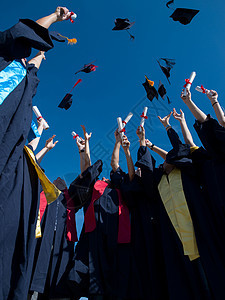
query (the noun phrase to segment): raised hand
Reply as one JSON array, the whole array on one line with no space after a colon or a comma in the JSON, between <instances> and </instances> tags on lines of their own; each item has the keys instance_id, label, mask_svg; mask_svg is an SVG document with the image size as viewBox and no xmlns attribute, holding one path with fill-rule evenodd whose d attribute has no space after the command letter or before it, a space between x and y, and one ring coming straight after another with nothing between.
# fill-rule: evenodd
<instances>
[{"instance_id":1,"label":"raised hand","mask_svg":"<svg viewBox=\"0 0 225 300\"><path fill-rule=\"evenodd\" d=\"M169 122L171 114L173 113L171 111L168 115L163 118L162 119L159 115L158 118L165 128L168 126L170 126Z\"/></svg>"},{"instance_id":2,"label":"raised hand","mask_svg":"<svg viewBox=\"0 0 225 300\"><path fill-rule=\"evenodd\" d=\"M114 131L115 140L116 138L116 143L121 143L121 140L120 135L117 128L115 132Z\"/></svg>"},{"instance_id":3,"label":"raised hand","mask_svg":"<svg viewBox=\"0 0 225 300\"><path fill-rule=\"evenodd\" d=\"M184 121L185 119L185 117L183 112L180 108L180 114L177 113L174 107L173 109L173 117L180 122Z\"/></svg>"},{"instance_id":4,"label":"raised hand","mask_svg":"<svg viewBox=\"0 0 225 300\"><path fill-rule=\"evenodd\" d=\"M89 141L92 135L92 131L89 135L86 131L86 129L84 125L81 125L81 127L82 127L85 139L85 140Z\"/></svg>"},{"instance_id":5,"label":"raised hand","mask_svg":"<svg viewBox=\"0 0 225 300\"><path fill-rule=\"evenodd\" d=\"M69 10L65 7L60 7L60 6L56 8L55 14L57 19L56 18L56 22L61 21L67 20L69 18L70 14Z\"/></svg>"},{"instance_id":6,"label":"raised hand","mask_svg":"<svg viewBox=\"0 0 225 300\"><path fill-rule=\"evenodd\" d=\"M124 135L122 144L122 148L123 148L125 152L129 150L130 146L130 143L126 135Z\"/></svg>"},{"instance_id":7,"label":"raised hand","mask_svg":"<svg viewBox=\"0 0 225 300\"><path fill-rule=\"evenodd\" d=\"M186 103L191 101L191 94L190 90L186 88L186 97L184 94L184 89L182 89L181 98L185 104L188 104Z\"/></svg>"},{"instance_id":8,"label":"raised hand","mask_svg":"<svg viewBox=\"0 0 225 300\"><path fill-rule=\"evenodd\" d=\"M53 135L52 137L47 140L45 144L45 148L47 148L49 150L53 149L56 145L58 142L58 141L53 142L53 140L56 136L57 135Z\"/></svg>"},{"instance_id":9,"label":"raised hand","mask_svg":"<svg viewBox=\"0 0 225 300\"><path fill-rule=\"evenodd\" d=\"M216 91L212 90L208 91L207 90L206 94L209 99L210 100L212 104L216 102L217 102L218 98L218 93Z\"/></svg>"},{"instance_id":10,"label":"raised hand","mask_svg":"<svg viewBox=\"0 0 225 300\"><path fill-rule=\"evenodd\" d=\"M84 139L80 137L80 140L76 139L76 143L78 147L79 152L85 148L85 143Z\"/></svg>"}]
</instances>

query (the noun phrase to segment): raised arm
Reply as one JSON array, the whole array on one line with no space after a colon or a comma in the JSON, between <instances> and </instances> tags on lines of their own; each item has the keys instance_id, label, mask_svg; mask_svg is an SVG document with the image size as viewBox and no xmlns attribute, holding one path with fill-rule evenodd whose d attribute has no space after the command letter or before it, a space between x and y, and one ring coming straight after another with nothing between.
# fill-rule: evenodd
<instances>
[{"instance_id":1,"label":"raised arm","mask_svg":"<svg viewBox=\"0 0 225 300\"><path fill-rule=\"evenodd\" d=\"M152 143L147 139L145 139L145 129L142 127L141 126L142 130L140 133L139 126L136 132L139 138L140 146L146 146L159 155L165 160L166 159L167 151L164 150L158 147Z\"/></svg>"},{"instance_id":2,"label":"raised arm","mask_svg":"<svg viewBox=\"0 0 225 300\"><path fill-rule=\"evenodd\" d=\"M120 138L120 136L117 129L114 133L115 139L116 139L112 155L111 160L111 165L112 169L114 172L118 169L119 165L119 155L121 143Z\"/></svg>"},{"instance_id":3,"label":"raised arm","mask_svg":"<svg viewBox=\"0 0 225 300\"><path fill-rule=\"evenodd\" d=\"M200 122L201 123L205 122L207 118L207 115L198 108L192 100L191 97L191 93L187 88L186 91L186 96L184 96L184 89L181 94L181 98L183 101L187 106L192 113L196 120Z\"/></svg>"},{"instance_id":4,"label":"raised arm","mask_svg":"<svg viewBox=\"0 0 225 300\"><path fill-rule=\"evenodd\" d=\"M173 112L173 117L180 122L180 124L181 128L185 143L189 145L191 146L189 147L194 147L196 146L194 142L193 143L193 139L186 122L184 114L182 110L180 108L180 114L178 114L174 107Z\"/></svg>"},{"instance_id":5,"label":"raised arm","mask_svg":"<svg viewBox=\"0 0 225 300\"><path fill-rule=\"evenodd\" d=\"M38 137L34 138L31 142L30 141L28 145L32 146L34 152L36 150L39 143L43 130L43 120L41 119L42 120L37 120L38 124L38 128L37 129L40 136L40 137Z\"/></svg>"},{"instance_id":6,"label":"raised arm","mask_svg":"<svg viewBox=\"0 0 225 300\"><path fill-rule=\"evenodd\" d=\"M69 17L69 10L65 7L57 7L55 12L47 16L37 20L36 23L37 23L43 27L47 29L54 23L60 21L67 20Z\"/></svg>"},{"instance_id":7,"label":"raised arm","mask_svg":"<svg viewBox=\"0 0 225 300\"><path fill-rule=\"evenodd\" d=\"M46 60L44 53L44 51L39 51L29 62L29 64L34 64L37 69L39 69L42 61L42 59Z\"/></svg>"},{"instance_id":8,"label":"raised arm","mask_svg":"<svg viewBox=\"0 0 225 300\"><path fill-rule=\"evenodd\" d=\"M85 143L84 139L83 139L80 137L81 140L79 142L77 138L76 140L76 143L79 151L80 159L80 166L81 172L82 174L85 170Z\"/></svg>"},{"instance_id":9,"label":"raised arm","mask_svg":"<svg viewBox=\"0 0 225 300\"><path fill-rule=\"evenodd\" d=\"M56 135L53 135L52 137L47 140L45 146L36 156L36 158L39 164L40 164L43 158L49 150L53 149L56 145L59 142L57 141L53 142L53 138L54 139Z\"/></svg>"},{"instance_id":10,"label":"raised arm","mask_svg":"<svg viewBox=\"0 0 225 300\"><path fill-rule=\"evenodd\" d=\"M92 135L92 133L89 134L87 133L84 125L81 125L81 126L83 130L85 141L85 152L84 150L85 156L85 170L89 167L91 166L91 162L90 153L89 141Z\"/></svg>"},{"instance_id":11,"label":"raised arm","mask_svg":"<svg viewBox=\"0 0 225 300\"><path fill-rule=\"evenodd\" d=\"M132 181L135 175L135 171L133 162L130 151L130 143L127 137L124 134L122 145L122 147L124 151L126 158L128 170L129 177L130 181Z\"/></svg>"},{"instance_id":12,"label":"raised arm","mask_svg":"<svg viewBox=\"0 0 225 300\"><path fill-rule=\"evenodd\" d=\"M209 99L216 114L218 122L219 122L221 126L225 127L225 119L224 112L221 107L218 101L218 93L216 91L212 90L206 92L207 96Z\"/></svg>"}]
</instances>

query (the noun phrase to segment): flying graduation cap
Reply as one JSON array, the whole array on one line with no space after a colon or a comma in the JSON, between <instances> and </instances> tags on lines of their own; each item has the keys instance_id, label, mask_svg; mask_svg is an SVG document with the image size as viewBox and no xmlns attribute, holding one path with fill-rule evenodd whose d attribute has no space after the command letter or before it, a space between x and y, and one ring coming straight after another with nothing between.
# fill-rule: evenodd
<instances>
[{"instance_id":1,"label":"flying graduation cap","mask_svg":"<svg viewBox=\"0 0 225 300\"><path fill-rule=\"evenodd\" d=\"M76 74L80 72L81 72L89 73L97 70L95 69L99 66L96 66L92 63L94 62L87 64L86 64L82 67L84 68L82 68L75 73Z\"/></svg>"},{"instance_id":2,"label":"flying graduation cap","mask_svg":"<svg viewBox=\"0 0 225 300\"><path fill-rule=\"evenodd\" d=\"M194 16L198 14L199 10L183 8L177 8L170 17L175 21L177 21L184 25L186 25L190 23L194 17Z\"/></svg>"},{"instance_id":3,"label":"flying graduation cap","mask_svg":"<svg viewBox=\"0 0 225 300\"><path fill-rule=\"evenodd\" d=\"M130 37L133 41L135 37L129 33L131 32L127 31L136 23L134 22L130 22L129 19L126 18L126 19L117 18L114 22L115 24L114 28L111 30L118 30L116 31L122 30L126 30L130 36Z\"/></svg>"},{"instance_id":4,"label":"flying graduation cap","mask_svg":"<svg viewBox=\"0 0 225 300\"><path fill-rule=\"evenodd\" d=\"M169 80L170 74L171 69L172 69L175 64L175 60L173 59L163 58L161 58L158 60L157 61L162 71L165 75L169 83L170 84L171 84ZM163 65L164 63L164 67Z\"/></svg>"},{"instance_id":5,"label":"flying graduation cap","mask_svg":"<svg viewBox=\"0 0 225 300\"><path fill-rule=\"evenodd\" d=\"M165 86L161 83L163 82L159 81L158 93L164 101L165 99L165 95L167 98L168 104L171 104L171 102L168 96L167 97L167 92Z\"/></svg>"},{"instance_id":6,"label":"flying graduation cap","mask_svg":"<svg viewBox=\"0 0 225 300\"><path fill-rule=\"evenodd\" d=\"M156 97L158 100L158 93L154 86L154 81L149 80L147 76L145 74L146 81L141 85L143 85L145 89L147 94L147 98L151 101Z\"/></svg>"},{"instance_id":7,"label":"flying graduation cap","mask_svg":"<svg viewBox=\"0 0 225 300\"><path fill-rule=\"evenodd\" d=\"M70 39L67 37L62 35L58 32L54 31L50 31L50 35L52 39L58 42L65 42L67 39L68 43L68 44L72 45L77 43L77 39L74 38Z\"/></svg>"},{"instance_id":8,"label":"flying graduation cap","mask_svg":"<svg viewBox=\"0 0 225 300\"><path fill-rule=\"evenodd\" d=\"M69 93L68 92L58 106L60 108L67 110L71 107L72 103L72 95L71 93L73 89L74 89L76 85L82 81L83 80L79 79L78 80L73 87Z\"/></svg>"}]
</instances>

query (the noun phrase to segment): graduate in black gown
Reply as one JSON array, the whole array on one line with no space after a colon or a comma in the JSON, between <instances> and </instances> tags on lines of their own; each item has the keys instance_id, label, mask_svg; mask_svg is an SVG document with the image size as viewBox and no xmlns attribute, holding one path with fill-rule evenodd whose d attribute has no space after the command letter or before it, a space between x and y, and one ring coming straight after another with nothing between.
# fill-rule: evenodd
<instances>
[{"instance_id":1,"label":"graduate in black gown","mask_svg":"<svg viewBox=\"0 0 225 300\"><path fill-rule=\"evenodd\" d=\"M112 182L104 178L101 180L97 180L102 168L102 161L97 161L94 165L90 166L83 174L79 184L81 185L88 180L92 183L92 194L84 208L84 225L77 245L76 246L73 264L68 276L69 284L72 294L78 297L85 296L91 299L127 299L129 271L130 263L130 221L128 208L123 202L120 191L113 187L113 173L111 177Z\"/></svg>"},{"instance_id":2,"label":"graduate in black gown","mask_svg":"<svg viewBox=\"0 0 225 300\"><path fill-rule=\"evenodd\" d=\"M65 181L60 178L58 178L53 182L62 192L56 201L47 206L42 219L41 227L42 237L38 240L35 253L32 278L30 287L30 291L38 292L38 299L42 300L46 299L67 297L71 296L66 288L64 280L68 265L69 265L74 254L74 246L77 239L75 216L76 211L83 205L83 201L87 200L88 186L79 186L80 176L74 180L69 189L68 190ZM85 143L83 139L80 142L76 140L80 156L81 171L85 172ZM56 145L57 141L53 143L54 136L47 141L45 147L36 156L40 161L46 153L44 149L51 149ZM87 134L88 138L92 136Z\"/></svg>"},{"instance_id":3,"label":"graduate in black gown","mask_svg":"<svg viewBox=\"0 0 225 300\"><path fill-rule=\"evenodd\" d=\"M27 295L31 268L28 258L33 250L33 242L39 197L39 187L35 170L33 165L29 160L23 149L29 132L32 116L32 99L35 94L38 83L37 72L44 54L40 51L36 57L26 64L24 59L30 55L32 47L42 51L47 51L53 47L53 45L47 29L53 22L59 21L64 19L64 8L62 13L61 8L57 8L56 12L35 22L28 19L24 19L11 28L0 33L0 74L1 78L0 97L0 214L0 299L26 299Z\"/></svg>"},{"instance_id":4,"label":"graduate in black gown","mask_svg":"<svg viewBox=\"0 0 225 300\"><path fill-rule=\"evenodd\" d=\"M144 130L139 135L142 145L138 152L138 161L137 165L141 167L142 175L141 179L149 197L158 199L160 208L160 223L165 263L166 265L168 288L170 299L212 299L204 269L201 256L202 254L206 258L208 253L214 253L209 241L205 248L204 239L208 233L204 231L204 226L209 226L201 216L204 211L203 200L198 185L196 185L194 175L190 171L191 161L188 156L190 152L190 147L181 143L177 135L171 127L166 124L168 135L174 149L167 153L147 140L148 146L155 152L166 158L166 162L159 168L152 168L152 158L146 146ZM154 190L148 188L151 181L153 181ZM162 120L167 122L171 114ZM206 249L209 245L212 249ZM204 233L204 237L200 235Z\"/></svg>"},{"instance_id":5,"label":"graduate in black gown","mask_svg":"<svg viewBox=\"0 0 225 300\"><path fill-rule=\"evenodd\" d=\"M128 168L128 174L124 173L119 166L119 147L121 143L117 142L119 136L117 131L115 132L116 142L114 149L114 156L112 156L112 166L114 173L114 183L121 191L123 199L129 208L131 219L131 242L129 250L131 254L129 284L127 299L169 299L167 288L166 271L164 261L163 251L160 237L159 210L159 206L157 201L151 201L146 195L142 186L140 168L135 172L129 149L130 144L126 136L124 136L122 146L124 150ZM149 190L153 189L153 185L149 181Z\"/></svg>"},{"instance_id":6,"label":"graduate in black gown","mask_svg":"<svg viewBox=\"0 0 225 300\"><path fill-rule=\"evenodd\" d=\"M200 110L192 100L190 91L186 91L188 95L184 96L182 91L181 97L196 119L194 127L204 147L201 147L195 150L192 154L192 158L199 172L199 177L201 180L202 187L208 200L208 204L211 210L211 213L218 231L222 237L225 233L225 204L224 191L223 187L225 183L225 142L225 130L224 126L225 122L224 114L218 100L218 95L214 90L208 91L207 89L206 93L212 104L218 120L214 119L209 115L208 116L201 110Z\"/></svg>"}]
</instances>

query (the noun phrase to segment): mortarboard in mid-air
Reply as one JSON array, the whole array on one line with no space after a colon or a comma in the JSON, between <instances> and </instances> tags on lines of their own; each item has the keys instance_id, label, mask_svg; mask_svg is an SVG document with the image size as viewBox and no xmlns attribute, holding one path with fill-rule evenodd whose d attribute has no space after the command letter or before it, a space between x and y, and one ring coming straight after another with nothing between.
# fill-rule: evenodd
<instances>
[{"instance_id":1,"label":"mortarboard in mid-air","mask_svg":"<svg viewBox=\"0 0 225 300\"><path fill-rule=\"evenodd\" d=\"M145 74L146 81L141 85L143 85L145 89L147 94L147 98L151 101L156 97L158 100L158 93L154 86L154 81L149 80L147 76Z\"/></svg>"},{"instance_id":2,"label":"mortarboard in mid-air","mask_svg":"<svg viewBox=\"0 0 225 300\"><path fill-rule=\"evenodd\" d=\"M118 18L114 21L115 23L115 25L113 29L111 30L118 30L116 31L122 30L126 30L130 36L131 39L133 40L135 37L129 33L131 32L127 31L136 23L134 22L130 22L129 19L125 18L125 19Z\"/></svg>"},{"instance_id":3,"label":"mortarboard in mid-air","mask_svg":"<svg viewBox=\"0 0 225 300\"><path fill-rule=\"evenodd\" d=\"M97 70L95 69L99 66L94 65L93 62L92 63L86 64L82 67L84 68L82 68L76 72L74 73L76 74L80 72L81 72L89 73Z\"/></svg>"},{"instance_id":4,"label":"mortarboard in mid-air","mask_svg":"<svg viewBox=\"0 0 225 300\"><path fill-rule=\"evenodd\" d=\"M170 17L175 21L177 21L184 25L186 25L190 23L196 14L198 14L199 10L193 9L181 8L177 8Z\"/></svg>"},{"instance_id":5,"label":"mortarboard in mid-air","mask_svg":"<svg viewBox=\"0 0 225 300\"><path fill-rule=\"evenodd\" d=\"M71 107L72 103L72 95L71 93L73 89L74 89L76 85L82 81L80 78L75 84L69 93L68 92L58 106L60 108L67 110Z\"/></svg>"}]
</instances>

